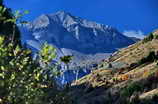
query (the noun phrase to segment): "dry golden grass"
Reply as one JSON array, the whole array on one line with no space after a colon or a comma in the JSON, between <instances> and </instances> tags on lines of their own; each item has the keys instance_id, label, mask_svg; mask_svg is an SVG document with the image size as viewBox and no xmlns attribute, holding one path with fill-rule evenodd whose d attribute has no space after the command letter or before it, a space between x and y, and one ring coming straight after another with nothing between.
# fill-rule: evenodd
<instances>
[{"instance_id":1,"label":"dry golden grass","mask_svg":"<svg viewBox=\"0 0 158 104\"><path fill-rule=\"evenodd\" d=\"M144 93L139 96L140 99L146 99L150 97L153 97L154 95L158 95L158 88L153 90L152 90Z\"/></svg>"},{"instance_id":2,"label":"dry golden grass","mask_svg":"<svg viewBox=\"0 0 158 104\"><path fill-rule=\"evenodd\" d=\"M106 82L106 78L108 78L113 75L111 75L112 71L111 70L107 70L103 69L105 70L102 69L100 70L96 70L94 71L90 74L80 79L73 83L72 82L72 86L77 85L85 84L88 83L92 85L94 87L98 87L104 85Z\"/></svg>"},{"instance_id":3,"label":"dry golden grass","mask_svg":"<svg viewBox=\"0 0 158 104\"><path fill-rule=\"evenodd\" d=\"M126 48L122 49L116 54L111 58L111 61L118 62L124 62L129 64L134 63L135 63L144 57L145 57L150 53L148 52L154 51L158 51L158 40L154 40L143 44L141 41L137 43Z\"/></svg>"},{"instance_id":4,"label":"dry golden grass","mask_svg":"<svg viewBox=\"0 0 158 104\"><path fill-rule=\"evenodd\" d=\"M146 64L139 66L136 68L123 74L119 73L117 73L117 70L115 74L112 74L112 70L100 69L94 71L90 74L80 79L72 84L73 85L80 85L85 83L89 83L94 86L96 86L105 85L107 81L111 82L116 79L116 80L121 81L140 79L148 77L152 72L152 70L155 70L156 65L157 67L156 63L152 63L150 64ZM158 51L158 40L154 40L156 39L153 40L146 43L142 43L142 41L139 42L126 48L119 50L115 55L111 57L110 61L113 62L121 62L129 64L136 63L140 60L145 57L152 51Z\"/></svg>"},{"instance_id":5,"label":"dry golden grass","mask_svg":"<svg viewBox=\"0 0 158 104\"><path fill-rule=\"evenodd\" d=\"M86 76L71 84L73 85L71 86L84 84L88 83L92 85L93 87L97 87L107 85L107 82L112 85L113 83L113 85L118 83L118 84L125 81L129 80L133 80L144 79L150 76L150 75L155 73L155 76L157 71L158 73L158 68L156 63L150 63L152 64L144 65L140 66L134 69L123 74L121 74L117 73L117 72L113 74L112 71L113 70L97 70Z\"/></svg>"},{"instance_id":6,"label":"dry golden grass","mask_svg":"<svg viewBox=\"0 0 158 104\"><path fill-rule=\"evenodd\" d=\"M141 66L134 69L124 74L116 75L115 78L119 80L118 81L124 82L125 81L132 81L130 80L135 81L144 80L152 76L158 77L158 69L157 62L156 64L155 62L150 64L143 66L145 67L141 67Z\"/></svg>"},{"instance_id":7,"label":"dry golden grass","mask_svg":"<svg viewBox=\"0 0 158 104\"><path fill-rule=\"evenodd\" d=\"M126 48L120 50L114 55L110 58L110 62L121 62L126 63L129 65L128 67L124 67L123 70L121 69L116 70L98 69L89 74L90 75L85 76L72 84L73 86L78 85L84 85L89 86L89 85L94 88L101 88L101 91L104 92L109 91L113 91L113 89L119 93L131 83L142 83L142 85L152 77L158 78L158 66L157 64L158 62L147 63L140 65L135 68L133 67L129 67L131 63L137 63L143 58L147 56L152 51L158 52L158 40L154 39L153 40L146 43L142 43L142 41L139 42ZM142 86L143 91L139 93L141 93L142 94L138 97L141 99L145 99L149 97L153 97L154 95L158 95L158 88L156 87L152 87L152 89L146 90L146 87L148 86ZM100 95L98 94L97 90L91 90L91 92L89 93L85 93L82 95L86 95L85 99L94 95L97 93L99 96L108 96L104 93L103 93ZM157 83L153 82L150 83L155 86L156 86ZM79 98L81 97L80 95Z\"/></svg>"}]
</instances>

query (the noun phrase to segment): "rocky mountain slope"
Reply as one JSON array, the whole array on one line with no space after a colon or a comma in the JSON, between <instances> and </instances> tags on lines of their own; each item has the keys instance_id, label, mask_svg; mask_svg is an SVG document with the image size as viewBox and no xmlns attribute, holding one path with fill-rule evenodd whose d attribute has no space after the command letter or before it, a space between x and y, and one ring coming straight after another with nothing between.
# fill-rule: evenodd
<instances>
[{"instance_id":1,"label":"rocky mountain slope","mask_svg":"<svg viewBox=\"0 0 158 104\"><path fill-rule=\"evenodd\" d=\"M126 48L120 50L113 54L108 60L104 60L98 67L98 69L94 71L90 74L80 79L72 84L72 87L70 95L73 95L73 99L77 99L79 100L75 100L75 104L158 104L158 31L155 31L147 37L141 41L137 43Z\"/></svg>"},{"instance_id":2,"label":"rocky mountain slope","mask_svg":"<svg viewBox=\"0 0 158 104\"><path fill-rule=\"evenodd\" d=\"M45 42L46 42L53 45L53 46L57 48L58 59L63 56L68 55L74 55L73 59L70 64L70 70L83 70L79 76L81 76L80 77L90 72L87 69L91 68L91 65L96 64L102 60L103 59L107 58L110 54L123 47L125 47L134 43L136 42L132 39L123 35L115 29L109 26L100 24L83 19L73 16L69 13L67 13L62 11L54 14L48 14L42 15L35 20L31 23L25 26L21 27L22 37L22 42L34 50L40 50L40 46ZM70 79L65 79L69 80L76 78L76 74L73 75L75 76ZM79 71L75 72L69 71L72 75L71 76L75 73ZM69 74L66 75L69 76ZM86 70L88 71L83 71Z\"/></svg>"}]
</instances>

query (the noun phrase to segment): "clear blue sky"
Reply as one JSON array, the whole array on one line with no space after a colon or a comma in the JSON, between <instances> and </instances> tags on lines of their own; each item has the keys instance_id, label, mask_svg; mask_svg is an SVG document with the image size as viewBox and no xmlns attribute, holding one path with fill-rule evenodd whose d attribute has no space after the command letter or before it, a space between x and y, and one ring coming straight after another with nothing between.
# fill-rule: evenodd
<instances>
[{"instance_id":1,"label":"clear blue sky","mask_svg":"<svg viewBox=\"0 0 158 104\"><path fill-rule=\"evenodd\" d=\"M158 0L6 0L5 3L6 5L14 10L29 10L30 14L26 17L26 19L31 21L41 14L52 13L63 10L69 12L73 15L90 20L98 22L104 24L112 26L116 28L120 31L131 30L140 30L144 32L144 33L148 33L157 28L158 28Z\"/></svg>"}]
</instances>

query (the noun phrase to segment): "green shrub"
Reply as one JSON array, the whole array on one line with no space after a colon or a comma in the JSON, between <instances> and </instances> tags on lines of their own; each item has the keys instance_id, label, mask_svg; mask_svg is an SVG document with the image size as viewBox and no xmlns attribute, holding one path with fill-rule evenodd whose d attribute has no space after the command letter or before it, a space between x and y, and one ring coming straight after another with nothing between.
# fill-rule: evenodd
<instances>
[{"instance_id":1,"label":"green shrub","mask_svg":"<svg viewBox=\"0 0 158 104\"><path fill-rule=\"evenodd\" d=\"M142 42L145 43L146 43L153 40L154 38L154 37L153 33L149 33L151 34L145 38L144 38Z\"/></svg>"},{"instance_id":2,"label":"green shrub","mask_svg":"<svg viewBox=\"0 0 158 104\"><path fill-rule=\"evenodd\" d=\"M125 88L122 89L121 94L122 96L129 97L135 92L142 91L143 90L143 86L141 84L137 83L132 83L130 84Z\"/></svg>"},{"instance_id":3,"label":"green shrub","mask_svg":"<svg viewBox=\"0 0 158 104\"><path fill-rule=\"evenodd\" d=\"M147 55L149 56L142 58L139 62L138 61L139 65L149 62L153 62L157 60L158 60L158 56L156 55L154 51L152 51Z\"/></svg>"},{"instance_id":4,"label":"green shrub","mask_svg":"<svg viewBox=\"0 0 158 104\"><path fill-rule=\"evenodd\" d=\"M13 39L14 43L15 44L20 44L20 33L18 28L15 23L15 22L9 21L7 20L11 20L14 19L14 15L12 13L11 9L7 8L3 5L3 1L1 0L0 3L0 36L5 36L5 38L6 42L7 42L9 43L13 36L13 32L15 34L14 37L14 41Z\"/></svg>"},{"instance_id":5,"label":"green shrub","mask_svg":"<svg viewBox=\"0 0 158 104\"><path fill-rule=\"evenodd\" d=\"M47 44L44 45L42 49L38 54L39 58L37 60L33 60L32 58L32 54L30 50L22 48L20 41L20 34L16 25L17 20L16 19L12 14L10 9L5 8L1 0L0 1L0 104L71 104L69 98L66 94L66 90L59 90L58 86L53 78L56 77L57 73L56 65L52 66L50 64L52 60L52 59L56 57L55 50L55 49ZM51 73L47 73L44 72L49 71L49 69L52 73L51 77L49 74Z\"/></svg>"},{"instance_id":6,"label":"green shrub","mask_svg":"<svg viewBox=\"0 0 158 104\"><path fill-rule=\"evenodd\" d=\"M32 60L31 54L30 50L23 49L18 46L17 45L14 49L14 45L11 43L7 45L4 44L5 42L3 37L0 37L0 98L4 104L48 104L51 102L56 102L52 104L65 104L69 101L67 97L64 93L59 90L58 91L58 87L53 79L48 74L44 74L45 71L48 70L48 66L40 67L39 65L40 63L36 60ZM44 51L49 50L43 54L45 56L46 56L50 53L46 53L49 52L54 54L54 51L51 52L50 49L54 49L52 48L47 48L43 47L45 48L41 50ZM47 58L41 57L42 62L48 62L46 63L52 62L50 58L54 58L54 56ZM56 72L56 68L55 67L50 70L55 70ZM55 74L54 77L56 76Z\"/></svg>"},{"instance_id":7,"label":"green shrub","mask_svg":"<svg viewBox=\"0 0 158 104\"><path fill-rule=\"evenodd\" d=\"M157 39L158 39L158 34L154 34L154 38Z\"/></svg>"}]
</instances>

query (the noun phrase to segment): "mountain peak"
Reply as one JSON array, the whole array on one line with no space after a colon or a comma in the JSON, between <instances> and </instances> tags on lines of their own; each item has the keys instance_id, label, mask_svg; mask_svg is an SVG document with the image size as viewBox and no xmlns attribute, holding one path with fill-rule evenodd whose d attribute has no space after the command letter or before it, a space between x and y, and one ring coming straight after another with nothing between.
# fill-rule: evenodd
<instances>
[{"instance_id":1,"label":"mountain peak","mask_svg":"<svg viewBox=\"0 0 158 104\"><path fill-rule=\"evenodd\" d=\"M52 14L46 14L39 17L33 22L32 29L32 35L37 39L36 37L41 40L50 42L51 43L60 48L65 48L77 51L82 53L89 54L104 53L108 52L110 53L117 50L119 48L130 45L131 44L135 42L133 40L128 38L116 30L116 29L106 25L101 24L91 21L86 20L79 17L73 16L69 13L64 11L59 11L59 12ZM112 47L114 48L109 48Z\"/></svg>"},{"instance_id":2,"label":"mountain peak","mask_svg":"<svg viewBox=\"0 0 158 104\"><path fill-rule=\"evenodd\" d=\"M69 13L65 11L58 11L58 12L51 14L43 14L36 19L35 20L34 22L33 20L33 24L37 25L34 27L38 28L47 27L50 23L52 20L54 20L52 21L58 24L69 25L71 25L77 22L74 21L76 21L74 16L73 16Z\"/></svg>"},{"instance_id":3,"label":"mountain peak","mask_svg":"<svg viewBox=\"0 0 158 104\"><path fill-rule=\"evenodd\" d=\"M76 17L71 15L69 12L63 11L59 11L57 12L52 14L48 14L48 17L52 20L58 24L61 24L65 26L69 26L76 23Z\"/></svg>"},{"instance_id":4,"label":"mountain peak","mask_svg":"<svg viewBox=\"0 0 158 104\"><path fill-rule=\"evenodd\" d=\"M37 29L41 28L46 27L50 24L50 21L47 15L44 14L42 15L33 21L34 28Z\"/></svg>"},{"instance_id":5,"label":"mountain peak","mask_svg":"<svg viewBox=\"0 0 158 104\"><path fill-rule=\"evenodd\" d=\"M56 15L61 15L59 16L63 15L67 15L71 16L72 15L68 12L64 11L59 11L54 14Z\"/></svg>"},{"instance_id":6,"label":"mountain peak","mask_svg":"<svg viewBox=\"0 0 158 104\"><path fill-rule=\"evenodd\" d=\"M48 14L48 16L56 22L62 24L65 28L69 27L73 25L77 25L76 24L84 27L98 29L102 29L103 31L108 29L110 30L113 28L107 25L101 24L91 21L87 20L88 19L84 19L82 18L77 16L73 16L71 13L64 11L59 11L57 12L52 14Z\"/></svg>"},{"instance_id":7,"label":"mountain peak","mask_svg":"<svg viewBox=\"0 0 158 104\"><path fill-rule=\"evenodd\" d=\"M21 30L22 36L23 43L25 43L34 50L38 50L40 45L44 42L46 42L54 46L57 50L57 54L58 58L67 55L74 55L73 59L71 63L73 67L70 69L79 70L78 65L81 69L83 66L86 71L85 71L79 75L73 73L74 77L70 78L66 78L72 73L69 73L65 76L61 78L62 80L70 82L76 78L81 77L80 75L84 75L90 72L84 67L86 64L86 68L91 66L91 64L97 63L102 60L106 58L112 53L120 48L122 48L132 44L136 42L120 33L115 29L109 26L86 20L79 17L73 16L71 14L64 11L60 11L54 14L46 14L39 17L31 24L30 22L32 28L28 28Z\"/></svg>"},{"instance_id":8,"label":"mountain peak","mask_svg":"<svg viewBox=\"0 0 158 104\"><path fill-rule=\"evenodd\" d=\"M35 27L39 28L46 27L50 24L51 24L50 22L64 26L64 28L70 28L75 26L79 26L80 28L80 26L85 28L89 28L98 29L103 31L112 30L116 30L116 29L111 27L111 26L106 25L97 23L92 21L90 21L86 19L81 18L76 16L74 16L70 13L65 11L58 11L58 12L51 14L44 14L40 16L36 19L35 20L34 22L33 20L33 24L37 26ZM38 25L39 23L39 26L36 25Z\"/></svg>"}]
</instances>

